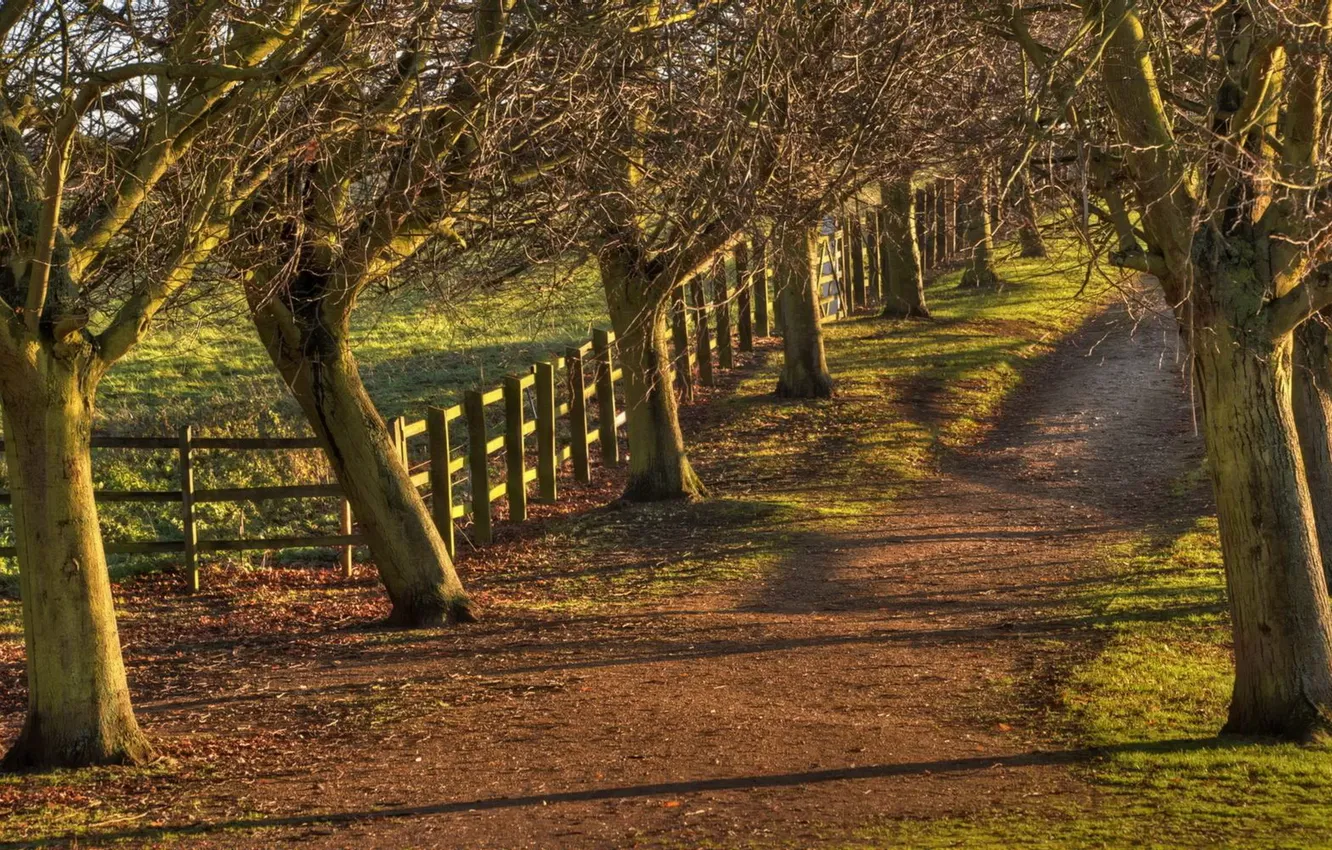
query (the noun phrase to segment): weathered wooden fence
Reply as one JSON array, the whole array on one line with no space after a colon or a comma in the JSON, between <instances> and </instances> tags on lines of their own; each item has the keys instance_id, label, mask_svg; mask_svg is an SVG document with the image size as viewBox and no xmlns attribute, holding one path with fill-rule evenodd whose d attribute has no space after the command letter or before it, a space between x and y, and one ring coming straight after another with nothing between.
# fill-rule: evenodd
<instances>
[{"instance_id":1,"label":"weathered wooden fence","mask_svg":"<svg viewBox=\"0 0 1332 850\"><path fill-rule=\"evenodd\" d=\"M474 541L481 545L493 540L493 504L507 499L509 520L526 520L529 485L537 483L537 499L554 502L559 467L571 461L576 480L591 482L590 447L599 443L603 466L619 464L619 431L626 425L626 415L618 410L617 395L624 373L614 366L614 333L597 329L591 341L532 367L529 373L510 375L493 391L467 391L460 406L428 409L425 419L412 421L399 417L388 423L414 486L426 488L434 519L452 556L456 551L455 521L471 518ZM200 588L199 556L206 553L315 547L342 548L340 563L348 575L352 568L352 548L366 541L354 529L350 508L337 483L293 484L258 487L202 489L194 487L194 471L200 452L320 450L316 438L215 438L194 436L187 426L175 437L92 437L92 449L178 451L178 490L99 490L94 494L99 503L159 503L180 505L181 539L105 543L109 554L181 553L191 589ZM298 537L231 539L199 539L195 507L209 503L340 498L339 534ZM453 440L454 424L463 421L461 440ZM2 547L0 556L16 556L15 547ZM0 504L10 503L9 493L0 493Z\"/></svg>"},{"instance_id":2,"label":"weathered wooden fence","mask_svg":"<svg viewBox=\"0 0 1332 850\"><path fill-rule=\"evenodd\" d=\"M424 489L436 524L451 555L457 554L457 522L470 520L472 541L479 546L493 541L495 504L506 501L508 521L525 522L532 484L541 503L556 501L560 471L568 464L576 482L592 481L592 447L597 445L602 466L613 467L621 463L620 434L628 418L621 408L623 372L616 364L615 335L609 330L595 330L590 341L533 365L528 372L506 376L501 386L485 391L467 391L458 406L429 408L422 420L394 419L388 424L414 486ZM356 532L350 508L338 483L288 484L256 487L196 488L194 471L201 458L211 452L319 451L317 438L200 437L184 426L175 437L93 436L94 450L176 451L179 488L167 490L98 490L94 495L100 503L151 503L179 505L181 539L106 542L108 554L181 553L190 589L200 588L200 556L212 553L323 547L341 549L340 568L350 576L354 547L366 541ZM755 338L771 336L776 315L762 242L738 244L728 262L720 258L709 273L683 284L673 303L672 318L677 387L688 398L694 385L714 386L718 370L734 368L733 342L741 353L752 351ZM820 243L822 304L827 318L836 320L880 301L882 289L873 214L865 222L858 207L830 222ZM339 499L337 535L201 539L196 518L197 505L259 501ZM0 547L0 557L15 557L15 547ZM0 492L0 505L10 504L10 494ZM932 230L928 224L920 231L924 240Z\"/></svg>"}]
</instances>

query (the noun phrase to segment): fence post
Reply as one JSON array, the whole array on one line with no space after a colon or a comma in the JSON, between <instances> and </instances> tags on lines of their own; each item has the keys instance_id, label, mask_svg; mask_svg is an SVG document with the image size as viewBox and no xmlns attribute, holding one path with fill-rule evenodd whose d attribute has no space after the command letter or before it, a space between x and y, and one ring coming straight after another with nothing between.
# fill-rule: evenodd
<instances>
[{"instance_id":1,"label":"fence post","mask_svg":"<svg viewBox=\"0 0 1332 850\"><path fill-rule=\"evenodd\" d=\"M593 334L593 348L597 364L596 379L596 393L599 410L599 426L602 462L606 466L618 466L620 461L616 404L614 392L614 359L612 354L610 333L602 329L594 329Z\"/></svg>"},{"instance_id":2,"label":"fence post","mask_svg":"<svg viewBox=\"0 0 1332 850\"><path fill-rule=\"evenodd\" d=\"M932 255L931 238L931 233L929 221L929 193L927 188L922 188L916 192L916 200L915 211L921 267L923 272L928 271L932 266L931 259Z\"/></svg>"},{"instance_id":3,"label":"fence post","mask_svg":"<svg viewBox=\"0 0 1332 850\"><path fill-rule=\"evenodd\" d=\"M427 429L429 445L430 463L429 469L433 520L451 558L456 557L456 541L453 520L454 503L451 471L451 447L446 410L431 406L427 411Z\"/></svg>"},{"instance_id":4,"label":"fence post","mask_svg":"<svg viewBox=\"0 0 1332 850\"><path fill-rule=\"evenodd\" d=\"M734 254L737 286L738 328L738 346L740 352L744 353L753 351L752 289L753 285L753 275L749 266L749 250L746 242L740 241L735 245Z\"/></svg>"},{"instance_id":5,"label":"fence post","mask_svg":"<svg viewBox=\"0 0 1332 850\"><path fill-rule=\"evenodd\" d=\"M197 560L197 532L194 516L194 480L192 466L192 430L190 426L185 426L179 429L179 471L181 487L181 509L184 550L184 563L190 592L198 592L200 588L200 579Z\"/></svg>"},{"instance_id":6,"label":"fence post","mask_svg":"<svg viewBox=\"0 0 1332 850\"><path fill-rule=\"evenodd\" d=\"M837 282L839 311L839 317L846 317L854 308L851 282L852 276L850 242L850 215L843 213L839 216L842 225L829 240L830 253L835 250L834 257L839 278Z\"/></svg>"},{"instance_id":7,"label":"fence post","mask_svg":"<svg viewBox=\"0 0 1332 850\"><path fill-rule=\"evenodd\" d=\"M925 221L925 191L921 189L914 192L915 204L915 221L914 236L917 242L920 261L923 269L928 269L928 239Z\"/></svg>"},{"instance_id":8,"label":"fence post","mask_svg":"<svg viewBox=\"0 0 1332 850\"><path fill-rule=\"evenodd\" d=\"M851 299L853 308L859 309L867 306L863 227L858 206L856 212L850 217L849 226L849 235L847 247L850 252L851 268Z\"/></svg>"},{"instance_id":9,"label":"fence post","mask_svg":"<svg viewBox=\"0 0 1332 850\"><path fill-rule=\"evenodd\" d=\"M682 401L693 401L693 372L689 345L689 339L685 301L685 284L676 288L672 296L672 326L674 355L673 362L676 389Z\"/></svg>"},{"instance_id":10,"label":"fence post","mask_svg":"<svg viewBox=\"0 0 1332 850\"><path fill-rule=\"evenodd\" d=\"M725 260L721 259L714 264L713 285L714 309L716 320L718 367L722 369L733 369L734 363L728 277Z\"/></svg>"},{"instance_id":11,"label":"fence post","mask_svg":"<svg viewBox=\"0 0 1332 850\"><path fill-rule=\"evenodd\" d=\"M345 498L340 501L339 521L340 534L350 536L353 532L352 510L349 502ZM340 558L341 565L344 578L353 578L353 571L354 547L349 543L342 547Z\"/></svg>"},{"instance_id":12,"label":"fence post","mask_svg":"<svg viewBox=\"0 0 1332 850\"><path fill-rule=\"evenodd\" d=\"M525 522L527 517L527 499L525 477L524 425L524 395L521 378L511 375L504 378L503 391L505 411L505 430L504 434L506 469L506 490L509 507L509 519L513 522Z\"/></svg>"},{"instance_id":13,"label":"fence post","mask_svg":"<svg viewBox=\"0 0 1332 850\"><path fill-rule=\"evenodd\" d=\"M406 440L404 436L405 418L401 416L392 418L389 424L391 437L395 450L410 475L410 469L408 465L407 454Z\"/></svg>"},{"instance_id":14,"label":"fence post","mask_svg":"<svg viewBox=\"0 0 1332 850\"><path fill-rule=\"evenodd\" d=\"M945 185L945 252L950 257L956 256L958 252L958 211L959 197L957 181L953 178Z\"/></svg>"},{"instance_id":15,"label":"fence post","mask_svg":"<svg viewBox=\"0 0 1332 850\"><path fill-rule=\"evenodd\" d=\"M934 240L935 246L934 257L936 265L941 265L948 259L949 255L947 243L946 204L946 184L942 181L936 181L935 185L933 210L934 222Z\"/></svg>"},{"instance_id":16,"label":"fence post","mask_svg":"<svg viewBox=\"0 0 1332 850\"><path fill-rule=\"evenodd\" d=\"M754 306L754 332L756 336L763 338L771 336L772 330L770 315L770 300L767 277L766 260L766 248L764 239L755 239L752 258L753 264L751 275L752 283L751 289Z\"/></svg>"},{"instance_id":17,"label":"fence post","mask_svg":"<svg viewBox=\"0 0 1332 850\"><path fill-rule=\"evenodd\" d=\"M871 207L866 217L863 230L862 249L866 253L867 267L867 304L879 303L882 298L882 273L879 267L879 259L877 247L878 241L877 233L878 225L878 218L875 210Z\"/></svg>"},{"instance_id":18,"label":"fence post","mask_svg":"<svg viewBox=\"0 0 1332 850\"><path fill-rule=\"evenodd\" d=\"M931 183L924 193L924 205L926 205L926 217L924 217L924 225L927 229L926 240L930 246L930 269L939 264L939 183Z\"/></svg>"},{"instance_id":19,"label":"fence post","mask_svg":"<svg viewBox=\"0 0 1332 850\"><path fill-rule=\"evenodd\" d=\"M582 351L577 348L569 348L566 352L566 366L569 388L571 447L571 457L576 480L582 483L589 483L591 479L586 404L586 378Z\"/></svg>"},{"instance_id":20,"label":"fence post","mask_svg":"<svg viewBox=\"0 0 1332 850\"><path fill-rule=\"evenodd\" d=\"M538 455L538 495L540 500L546 503L554 503L557 499L557 463L556 418L555 364L551 362L539 362L534 366L536 399L536 431Z\"/></svg>"},{"instance_id":21,"label":"fence post","mask_svg":"<svg viewBox=\"0 0 1332 850\"><path fill-rule=\"evenodd\" d=\"M478 544L489 544L492 540L492 530L488 460L486 449L487 435L485 412L481 392L473 390L465 393L464 402L469 438L469 475L470 479L474 529Z\"/></svg>"},{"instance_id":22,"label":"fence post","mask_svg":"<svg viewBox=\"0 0 1332 850\"><path fill-rule=\"evenodd\" d=\"M690 283L690 291L695 320L695 342L699 384L708 388L714 385L711 351L712 347L707 306L701 277L694 277Z\"/></svg>"}]
</instances>

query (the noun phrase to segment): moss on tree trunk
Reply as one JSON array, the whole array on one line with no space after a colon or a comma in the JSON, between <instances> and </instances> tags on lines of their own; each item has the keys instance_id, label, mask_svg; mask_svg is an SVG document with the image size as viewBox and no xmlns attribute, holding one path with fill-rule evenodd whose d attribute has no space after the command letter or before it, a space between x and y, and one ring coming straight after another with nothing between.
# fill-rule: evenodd
<instances>
[{"instance_id":1,"label":"moss on tree trunk","mask_svg":"<svg viewBox=\"0 0 1332 850\"><path fill-rule=\"evenodd\" d=\"M608 306L618 343L620 363L623 372L629 448L629 478L623 498L633 501L656 501L702 496L704 489L689 461L679 421L666 316L670 290L660 291L651 282L641 261L623 248L608 247L601 257L600 268Z\"/></svg>"},{"instance_id":2,"label":"moss on tree trunk","mask_svg":"<svg viewBox=\"0 0 1332 850\"><path fill-rule=\"evenodd\" d=\"M1306 741L1326 733L1332 720L1332 622L1309 491L1304 478L1292 399L1290 341L1264 347L1231 331L1227 322L1217 322L1195 334L1194 363L1201 398L1208 456L1214 482L1231 608L1236 675L1226 732L1249 735L1274 735Z\"/></svg>"},{"instance_id":3,"label":"moss on tree trunk","mask_svg":"<svg viewBox=\"0 0 1332 850\"><path fill-rule=\"evenodd\" d=\"M822 330L822 313L819 286L822 262L817 231L800 223L784 223L774 227L772 252L782 305L784 362L776 392L783 398L829 398L833 393L833 381L827 367Z\"/></svg>"},{"instance_id":4,"label":"moss on tree trunk","mask_svg":"<svg viewBox=\"0 0 1332 850\"><path fill-rule=\"evenodd\" d=\"M109 577L98 523L91 469L90 445L96 378L87 346L36 344L28 346L22 372L0 381L0 399L3 403L5 442L20 570L29 699L25 723L2 763L6 769L21 769L143 763L152 752L133 715L121 653Z\"/></svg>"},{"instance_id":5,"label":"moss on tree trunk","mask_svg":"<svg viewBox=\"0 0 1332 850\"><path fill-rule=\"evenodd\" d=\"M893 182L886 186L883 195L884 204L879 217L880 242L879 247L881 273L884 281L884 304L882 315L887 318L929 318L930 314L926 303L922 265L916 233L916 212L915 195L909 178Z\"/></svg>"}]
</instances>

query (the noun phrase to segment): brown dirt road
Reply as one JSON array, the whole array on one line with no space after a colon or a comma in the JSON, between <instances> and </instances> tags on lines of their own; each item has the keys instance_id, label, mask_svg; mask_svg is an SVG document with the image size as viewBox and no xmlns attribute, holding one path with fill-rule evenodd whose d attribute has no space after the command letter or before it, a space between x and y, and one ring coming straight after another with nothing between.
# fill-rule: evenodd
<instances>
[{"instance_id":1,"label":"brown dirt road","mask_svg":"<svg viewBox=\"0 0 1332 850\"><path fill-rule=\"evenodd\" d=\"M1130 336L1123 308L1114 307L1037 365L989 438L947 462L941 475L889 502L857 530L808 537L767 582L730 592L700 594L622 615L503 614L464 632L409 637L325 664L260 672L204 701L159 700L141 707L152 724L243 724L292 693L336 705L340 695L378 688L417 688L420 711L368 724L358 750L320 745L318 732L302 737L281 771L258 770L236 794L249 814L183 837L187 846L361 848L591 848L641 846L834 846L856 827L886 818L971 814L993 807L1038 806L1053 795L1088 795L1067 768L1090 754L1064 747L1043 728L1039 717L1068 661L1094 649L1094 632L1060 604L1061 593L1096 583L1095 554L1166 511L1166 492L1197 459L1197 443L1165 325L1147 322ZM127 824L104 832L142 847L167 837L153 829ZM318 729L320 717L301 717L303 727Z\"/></svg>"}]
</instances>

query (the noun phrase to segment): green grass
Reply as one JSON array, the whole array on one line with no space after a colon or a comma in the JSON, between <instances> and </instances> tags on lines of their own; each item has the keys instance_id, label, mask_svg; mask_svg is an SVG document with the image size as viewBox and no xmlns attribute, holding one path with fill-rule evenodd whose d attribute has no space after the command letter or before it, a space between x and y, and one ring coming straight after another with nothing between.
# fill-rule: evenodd
<instances>
[{"instance_id":1,"label":"green grass","mask_svg":"<svg viewBox=\"0 0 1332 850\"><path fill-rule=\"evenodd\" d=\"M586 341L593 326L606 324L604 298L594 271L588 267L557 289L528 278L504 290L476 293L457 303L436 304L421 292L366 297L353 317L354 346L367 388L383 416L422 415L426 406L455 404L464 389L496 387L505 373L521 369L570 343ZM302 417L275 373L240 304L217 298L175 315L111 370L98 392L98 429L117 434L174 433L174 428L189 423L208 433L287 433L306 430Z\"/></svg>"},{"instance_id":2,"label":"green grass","mask_svg":"<svg viewBox=\"0 0 1332 850\"><path fill-rule=\"evenodd\" d=\"M1148 535L1107 554L1104 586L1068 600L1076 611L1093 618L1107 638L1103 651L1074 671L1061 694L1056 723L1071 730L1070 748L1089 750L1089 761L1076 772L1095 789L1094 802L1084 807L1070 805L977 818L910 821L869 830L846 848L1126 848L1332 848L1332 750L1216 737L1224 721L1232 679L1224 585L1215 520L1206 518L1171 540Z\"/></svg>"},{"instance_id":3,"label":"green grass","mask_svg":"<svg viewBox=\"0 0 1332 850\"><path fill-rule=\"evenodd\" d=\"M469 388L496 386L505 373L524 370L553 351L587 340L593 325L604 325L604 300L596 275L586 268L556 288L533 278L510 290L477 293L458 303L442 306L430 303L424 294L369 296L354 316L355 348L368 391L384 416L423 416L427 405L451 405ZM191 425L199 436L291 436L310 432L250 326L242 305L217 297L182 309L110 372L99 387L96 428L103 433L138 436L173 435L180 426ZM195 508L202 538L336 534L336 500L289 501L252 504L204 504ZM195 461L196 487L266 486L276 482L313 483L331 479L326 465L318 452L209 452ZM99 450L93 453L96 486L114 490L170 490L179 486L175 451ZM98 506L105 538L110 541L180 539L178 506L110 503ZM116 576L169 563L170 557L113 557ZM331 551L291 550L277 554L277 563L333 558ZM0 507L0 545L10 545L8 506ZM12 581L13 559L0 559L0 583ZM270 556L237 555L230 559L257 562Z\"/></svg>"},{"instance_id":4,"label":"green grass","mask_svg":"<svg viewBox=\"0 0 1332 850\"><path fill-rule=\"evenodd\" d=\"M609 605L630 605L723 581L763 579L786 567L789 553L819 538L872 520L883 504L934 470L942 452L976 438L1020 382L1025 366L1083 323L1101 298L1084 290L1086 257L1073 242L1055 242L1055 256L1046 260L1004 259L999 266L1005 285L999 290L958 290L961 270L941 275L928 290L934 321L901 321L864 317L825 324L827 358L839 392L832 401L786 402L774 396L782 356L775 354L728 393L711 399L707 435L688 435L695 461L721 480L707 481L726 496L692 505L659 505L596 514L552 528L551 537L577 549L588 567L548 581L541 606L582 610ZM808 487L812 474L841 487ZM923 405L913 401L917 389L924 389Z\"/></svg>"}]
</instances>

